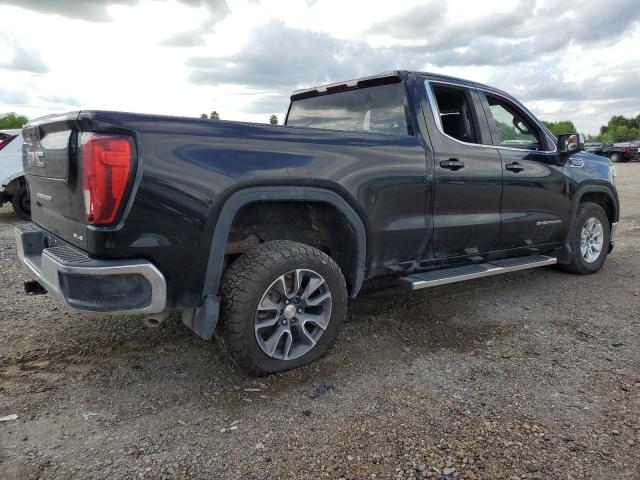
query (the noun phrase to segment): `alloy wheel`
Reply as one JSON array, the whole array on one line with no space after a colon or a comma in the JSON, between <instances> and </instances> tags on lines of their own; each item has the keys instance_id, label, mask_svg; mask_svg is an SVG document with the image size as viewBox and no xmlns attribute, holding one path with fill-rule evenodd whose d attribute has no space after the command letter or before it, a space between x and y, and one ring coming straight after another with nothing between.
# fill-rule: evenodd
<instances>
[{"instance_id":1,"label":"alloy wheel","mask_svg":"<svg viewBox=\"0 0 640 480\"><path fill-rule=\"evenodd\" d=\"M289 360L300 357L313 349L328 327L331 314L332 298L328 285L323 277L315 271L307 269L296 269L279 276L265 291L258 304L255 317L255 334L258 345L267 356L280 360Z\"/></svg>"},{"instance_id":2,"label":"alloy wheel","mask_svg":"<svg viewBox=\"0 0 640 480\"><path fill-rule=\"evenodd\" d=\"M580 239L580 249L583 259L588 263L594 263L600 256L604 242L603 227L600 221L594 217L590 217L585 222L582 229Z\"/></svg>"}]
</instances>

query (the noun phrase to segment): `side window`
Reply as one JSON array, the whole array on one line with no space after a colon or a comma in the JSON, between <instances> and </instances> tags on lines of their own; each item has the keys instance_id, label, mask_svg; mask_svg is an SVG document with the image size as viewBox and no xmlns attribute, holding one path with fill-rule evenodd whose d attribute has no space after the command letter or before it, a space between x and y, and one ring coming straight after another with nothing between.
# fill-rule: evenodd
<instances>
[{"instance_id":1,"label":"side window","mask_svg":"<svg viewBox=\"0 0 640 480\"><path fill-rule=\"evenodd\" d=\"M505 147L526 149L531 150L541 150L540 135L537 129L525 115L514 106L506 101L498 97L487 94L486 96L493 121L493 134L496 136L500 146Z\"/></svg>"},{"instance_id":2,"label":"side window","mask_svg":"<svg viewBox=\"0 0 640 480\"><path fill-rule=\"evenodd\" d=\"M478 133L474 119L472 107L465 89L434 84L433 83L432 87L437 105L442 131L447 135L462 142L471 143L480 143Z\"/></svg>"}]
</instances>

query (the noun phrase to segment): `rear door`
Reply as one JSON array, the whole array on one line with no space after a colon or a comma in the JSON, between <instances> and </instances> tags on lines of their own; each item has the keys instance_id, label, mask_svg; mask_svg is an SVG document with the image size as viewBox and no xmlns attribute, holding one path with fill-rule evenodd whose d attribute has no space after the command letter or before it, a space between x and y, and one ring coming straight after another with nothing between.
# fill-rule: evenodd
<instances>
[{"instance_id":1,"label":"rear door","mask_svg":"<svg viewBox=\"0 0 640 480\"><path fill-rule=\"evenodd\" d=\"M570 205L567 194L569 173L567 166L560 162L554 144L543 131L533 117L513 101L497 93L479 91L480 96L489 121L493 143L498 147L504 173L501 207L502 221L502 229L494 249L499 250L536 246L561 242L566 226L563 221L568 217Z\"/></svg>"},{"instance_id":2,"label":"rear door","mask_svg":"<svg viewBox=\"0 0 640 480\"><path fill-rule=\"evenodd\" d=\"M501 220L500 213L500 204L502 189L502 167L498 151L491 143L484 113L476 91L465 86L426 80L425 85L432 112L424 112L434 151L434 190L433 194L434 258L442 258L471 255L490 251L500 233Z\"/></svg>"}]
</instances>

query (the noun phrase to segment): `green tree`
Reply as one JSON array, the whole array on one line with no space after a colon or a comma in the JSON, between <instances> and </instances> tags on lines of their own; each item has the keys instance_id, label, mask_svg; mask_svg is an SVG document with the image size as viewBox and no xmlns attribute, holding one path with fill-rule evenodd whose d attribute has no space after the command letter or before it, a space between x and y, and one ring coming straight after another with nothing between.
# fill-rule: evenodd
<instances>
[{"instance_id":1,"label":"green tree","mask_svg":"<svg viewBox=\"0 0 640 480\"><path fill-rule=\"evenodd\" d=\"M600 132L599 139L614 142L623 142L640 139L640 114L633 118L628 118L621 115L612 116L607 124L600 128Z\"/></svg>"},{"instance_id":2,"label":"green tree","mask_svg":"<svg viewBox=\"0 0 640 480\"><path fill-rule=\"evenodd\" d=\"M10 113L0 114L0 129L12 129L21 128L28 122L28 118L23 115L18 115L14 112L8 112Z\"/></svg>"},{"instance_id":3,"label":"green tree","mask_svg":"<svg viewBox=\"0 0 640 480\"><path fill-rule=\"evenodd\" d=\"M566 120L564 121L559 121L555 122L551 121L543 121L544 125L555 135L557 136L561 134L572 133L578 133L572 121Z\"/></svg>"},{"instance_id":4,"label":"green tree","mask_svg":"<svg viewBox=\"0 0 640 480\"><path fill-rule=\"evenodd\" d=\"M269 123L272 125L277 125L278 123L278 117L275 115L271 115L269 119Z\"/></svg>"},{"instance_id":5,"label":"green tree","mask_svg":"<svg viewBox=\"0 0 640 480\"><path fill-rule=\"evenodd\" d=\"M209 118L207 114L206 113L203 113L200 115L200 119L207 119Z\"/></svg>"},{"instance_id":6,"label":"green tree","mask_svg":"<svg viewBox=\"0 0 640 480\"><path fill-rule=\"evenodd\" d=\"M218 112L214 110L215 111L212 111L209 118L212 120L219 120L220 118Z\"/></svg>"}]
</instances>

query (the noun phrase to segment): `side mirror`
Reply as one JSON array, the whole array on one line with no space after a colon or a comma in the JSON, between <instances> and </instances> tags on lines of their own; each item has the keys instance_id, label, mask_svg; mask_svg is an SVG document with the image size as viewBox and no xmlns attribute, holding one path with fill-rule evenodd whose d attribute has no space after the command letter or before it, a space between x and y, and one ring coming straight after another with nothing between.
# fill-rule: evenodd
<instances>
[{"instance_id":1,"label":"side mirror","mask_svg":"<svg viewBox=\"0 0 640 480\"><path fill-rule=\"evenodd\" d=\"M557 149L559 153L563 154L569 154L574 153L585 150L585 138L584 134L578 133L573 134L559 134L557 142Z\"/></svg>"}]
</instances>

